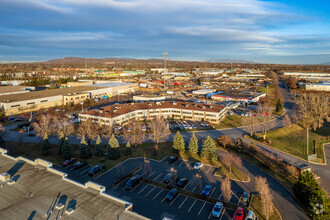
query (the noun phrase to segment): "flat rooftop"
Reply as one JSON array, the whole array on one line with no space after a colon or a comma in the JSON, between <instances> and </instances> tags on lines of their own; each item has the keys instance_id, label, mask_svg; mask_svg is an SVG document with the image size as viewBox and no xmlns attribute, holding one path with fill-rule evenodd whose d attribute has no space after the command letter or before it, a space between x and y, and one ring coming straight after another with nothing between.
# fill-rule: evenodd
<instances>
[{"instance_id":1,"label":"flat rooftop","mask_svg":"<svg viewBox=\"0 0 330 220\"><path fill-rule=\"evenodd\" d=\"M130 103L110 105L105 107L103 107L98 110L92 110L82 113L83 114L112 118L124 114L137 110L156 109L173 108L185 110L189 110L202 111L212 112L216 113L222 110L225 107L221 105L211 105L199 103L195 103L178 101L162 101L158 102L154 102L134 103Z\"/></svg>"},{"instance_id":2,"label":"flat rooftop","mask_svg":"<svg viewBox=\"0 0 330 220\"><path fill-rule=\"evenodd\" d=\"M12 177L18 181L10 186L7 182L3 187L0 187L0 219L46 219L45 214L54 208L49 219L59 218L63 209L60 211L54 207L60 201L66 201L65 208L71 200L76 201L75 210L70 216L64 212L61 218L68 219L117 219L118 214L122 220L146 219L145 218L134 215L128 211L124 211L123 207L118 204L114 201L100 195L98 191L90 188L85 189L63 180L60 176L47 171L45 167L32 165L22 161L16 161L0 155L0 173L8 172Z\"/></svg>"},{"instance_id":3,"label":"flat rooftop","mask_svg":"<svg viewBox=\"0 0 330 220\"><path fill-rule=\"evenodd\" d=\"M224 92L212 95L212 97L227 97L238 98L242 98L246 99L253 98L257 97L265 93L253 92L230 92L224 91Z\"/></svg>"},{"instance_id":4,"label":"flat rooftop","mask_svg":"<svg viewBox=\"0 0 330 220\"><path fill-rule=\"evenodd\" d=\"M84 92L92 90L100 89L102 88L93 86L95 87L78 86L78 87L63 88L57 89L49 89L41 91L37 91L33 92L17 94L7 95L0 96L0 102L2 103L6 103L24 101L32 99L44 98L54 96L63 95L71 93L75 93Z\"/></svg>"},{"instance_id":5,"label":"flat rooftop","mask_svg":"<svg viewBox=\"0 0 330 220\"><path fill-rule=\"evenodd\" d=\"M96 87L105 87L110 88L115 87L126 86L130 86L137 85L137 83L133 83L117 82L109 82L107 83L102 83L98 84L86 85L86 87L91 87L89 86Z\"/></svg>"},{"instance_id":6,"label":"flat rooftop","mask_svg":"<svg viewBox=\"0 0 330 220\"><path fill-rule=\"evenodd\" d=\"M15 92L20 91L28 91L28 88L32 89L33 87L33 89L36 87L22 86L0 86L0 94L5 93Z\"/></svg>"}]
</instances>

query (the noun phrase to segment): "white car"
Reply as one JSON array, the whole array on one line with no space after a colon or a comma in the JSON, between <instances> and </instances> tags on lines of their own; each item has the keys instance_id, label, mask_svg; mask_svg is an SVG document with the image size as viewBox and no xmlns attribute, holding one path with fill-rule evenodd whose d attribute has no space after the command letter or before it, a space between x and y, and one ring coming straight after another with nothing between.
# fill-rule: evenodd
<instances>
[{"instance_id":1,"label":"white car","mask_svg":"<svg viewBox=\"0 0 330 220\"><path fill-rule=\"evenodd\" d=\"M244 220L256 220L256 217L252 210L250 210L246 215Z\"/></svg>"},{"instance_id":2,"label":"white car","mask_svg":"<svg viewBox=\"0 0 330 220\"><path fill-rule=\"evenodd\" d=\"M184 129L188 129L190 127L186 124L184 124Z\"/></svg>"},{"instance_id":3,"label":"white car","mask_svg":"<svg viewBox=\"0 0 330 220\"><path fill-rule=\"evenodd\" d=\"M192 125L189 125L189 129L193 129Z\"/></svg>"},{"instance_id":4,"label":"white car","mask_svg":"<svg viewBox=\"0 0 330 220\"><path fill-rule=\"evenodd\" d=\"M194 169L199 170L203 167L203 163L199 162L194 165Z\"/></svg>"},{"instance_id":5,"label":"white car","mask_svg":"<svg viewBox=\"0 0 330 220\"><path fill-rule=\"evenodd\" d=\"M201 123L201 126L206 127L210 126L206 123Z\"/></svg>"},{"instance_id":6,"label":"white car","mask_svg":"<svg viewBox=\"0 0 330 220\"><path fill-rule=\"evenodd\" d=\"M221 214L223 210L223 203L221 202L217 202L214 207L212 211L212 215L213 217L220 218Z\"/></svg>"}]
</instances>

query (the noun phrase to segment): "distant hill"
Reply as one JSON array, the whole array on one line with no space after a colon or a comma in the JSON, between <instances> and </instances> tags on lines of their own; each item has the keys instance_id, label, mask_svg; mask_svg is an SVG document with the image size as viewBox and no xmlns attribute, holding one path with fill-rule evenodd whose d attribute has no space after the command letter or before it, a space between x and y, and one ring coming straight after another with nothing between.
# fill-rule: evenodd
<instances>
[{"instance_id":1,"label":"distant hill","mask_svg":"<svg viewBox=\"0 0 330 220\"><path fill-rule=\"evenodd\" d=\"M231 59L210 59L209 62L212 63L232 63L230 62L237 63L246 63L253 64L256 62L251 61L241 60L237 60L233 59L231 62Z\"/></svg>"},{"instance_id":2,"label":"distant hill","mask_svg":"<svg viewBox=\"0 0 330 220\"><path fill-rule=\"evenodd\" d=\"M327 62L319 64L320 65L330 65L330 62Z\"/></svg>"}]
</instances>

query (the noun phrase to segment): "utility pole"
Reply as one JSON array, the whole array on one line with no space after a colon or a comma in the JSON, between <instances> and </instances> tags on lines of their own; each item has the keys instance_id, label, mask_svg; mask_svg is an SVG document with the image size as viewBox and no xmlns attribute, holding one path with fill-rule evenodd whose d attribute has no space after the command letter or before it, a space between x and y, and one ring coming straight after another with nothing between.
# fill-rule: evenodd
<instances>
[{"instance_id":1,"label":"utility pole","mask_svg":"<svg viewBox=\"0 0 330 220\"><path fill-rule=\"evenodd\" d=\"M308 126L306 126L307 138L307 161L310 161L308 160L309 152L309 137Z\"/></svg>"}]
</instances>

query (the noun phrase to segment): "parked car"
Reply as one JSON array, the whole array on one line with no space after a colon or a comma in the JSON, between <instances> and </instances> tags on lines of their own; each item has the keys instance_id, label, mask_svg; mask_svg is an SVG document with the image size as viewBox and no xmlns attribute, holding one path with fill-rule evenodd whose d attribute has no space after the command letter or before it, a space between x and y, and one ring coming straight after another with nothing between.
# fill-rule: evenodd
<instances>
[{"instance_id":1,"label":"parked car","mask_svg":"<svg viewBox=\"0 0 330 220\"><path fill-rule=\"evenodd\" d=\"M224 207L222 202L217 202L214 207L212 211L212 213L213 217L220 218L221 214L223 210L223 206Z\"/></svg>"},{"instance_id":2,"label":"parked car","mask_svg":"<svg viewBox=\"0 0 330 220\"><path fill-rule=\"evenodd\" d=\"M196 170L200 170L203 166L203 163L199 162L197 162L194 166L195 171Z\"/></svg>"},{"instance_id":3,"label":"parked car","mask_svg":"<svg viewBox=\"0 0 330 220\"><path fill-rule=\"evenodd\" d=\"M256 217L252 210L250 210L246 215L244 220L256 220Z\"/></svg>"},{"instance_id":4,"label":"parked car","mask_svg":"<svg viewBox=\"0 0 330 220\"><path fill-rule=\"evenodd\" d=\"M81 168L87 165L87 162L85 161L80 161L82 162L79 161L74 164L74 169L76 170Z\"/></svg>"},{"instance_id":5,"label":"parked car","mask_svg":"<svg viewBox=\"0 0 330 220\"><path fill-rule=\"evenodd\" d=\"M193 129L197 129L197 126L196 125L192 125L193 127Z\"/></svg>"},{"instance_id":6,"label":"parked car","mask_svg":"<svg viewBox=\"0 0 330 220\"><path fill-rule=\"evenodd\" d=\"M178 195L178 193L177 189L173 188L174 189L171 189L168 193L165 198L166 200L171 201Z\"/></svg>"},{"instance_id":7,"label":"parked car","mask_svg":"<svg viewBox=\"0 0 330 220\"><path fill-rule=\"evenodd\" d=\"M14 117L10 117L6 120L8 121L12 121L16 119Z\"/></svg>"},{"instance_id":8,"label":"parked car","mask_svg":"<svg viewBox=\"0 0 330 220\"><path fill-rule=\"evenodd\" d=\"M34 131L30 132L29 131L28 136L32 137L35 137L36 135Z\"/></svg>"},{"instance_id":9,"label":"parked car","mask_svg":"<svg viewBox=\"0 0 330 220\"><path fill-rule=\"evenodd\" d=\"M243 220L244 215L244 211L242 207L238 207L236 210L235 215L234 213L234 218L232 219L237 220Z\"/></svg>"},{"instance_id":10,"label":"parked car","mask_svg":"<svg viewBox=\"0 0 330 220\"><path fill-rule=\"evenodd\" d=\"M185 128L181 125L179 125L180 130L183 130Z\"/></svg>"},{"instance_id":11,"label":"parked car","mask_svg":"<svg viewBox=\"0 0 330 220\"><path fill-rule=\"evenodd\" d=\"M100 165L96 165L91 168L88 173L88 175L93 176L95 176L98 172L103 170L105 169L105 165L103 164L98 164Z\"/></svg>"},{"instance_id":12,"label":"parked car","mask_svg":"<svg viewBox=\"0 0 330 220\"><path fill-rule=\"evenodd\" d=\"M202 121L201 126L206 127L210 126L206 123L203 122Z\"/></svg>"},{"instance_id":13,"label":"parked car","mask_svg":"<svg viewBox=\"0 0 330 220\"><path fill-rule=\"evenodd\" d=\"M181 188L185 186L188 182L189 181L185 178L182 178L178 180L176 184L177 186Z\"/></svg>"},{"instance_id":14,"label":"parked car","mask_svg":"<svg viewBox=\"0 0 330 220\"><path fill-rule=\"evenodd\" d=\"M203 190L202 193L202 195L207 196L209 196L212 191L212 186L210 185L206 185Z\"/></svg>"},{"instance_id":15,"label":"parked car","mask_svg":"<svg viewBox=\"0 0 330 220\"><path fill-rule=\"evenodd\" d=\"M70 165L76 162L76 159L74 158L70 158L72 159L67 160L63 163L63 167L64 165L65 167Z\"/></svg>"},{"instance_id":16,"label":"parked car","mask_svg":"<svg viewBox=\"0 0 330 220\"><path fill-rule=\"evenodd\" d=\"M190 127L186 124L182 125L184 126L184 129L188 129Z\"/></svg>"},{"instance_id":17,"label":"parked car","mask_svg":"<svg viewBox=\"0 0 330 220\"><path fill-rule=\"evenodd\" d=\"M241 200L245 202L247 202L249 198L249 194L247 192L243 192L243 194L241 196Z\"/></svg>"},{"instance_id":18,"label":"parked car","mask_svg":"<svg viewBox=\"0 0 330 220\"><path fill-rule=\"evenodd\" d=\"M189 129L193 129L192 125L189 125Z\"/></svg>"},{"instance_id":19,"label":"parked car","mask_svg":"<svg viewBox=\"0 0 330 220\"><path fill-rule=\"evenodd\" d=\"M177 161L178 159L178 157L174 156L170 156L167 160L167 162L171 164Z\"/></svg>"},{"instance_id":20,"label":"parked car","mask_svg":"<svg viewBox=\"0 0 330 220\"><path fill-rule=\"evenodd\" d=\"M136 175L136 176L131 177L126 184L125 187L126 190L130 190L140 182L141 178L141 177L140 175Z\"/></svg>"},{"instance_id":21,"label":"parked car","mask_svg":"<svg viewBox=\"0 0 330 220\"><path fill-rule=\"evenodd\" d=\"M172 173L168 173L165 177L162 182L166 184L170 183L175 177L176 176Z\"/></svg>"}]
</instances>

